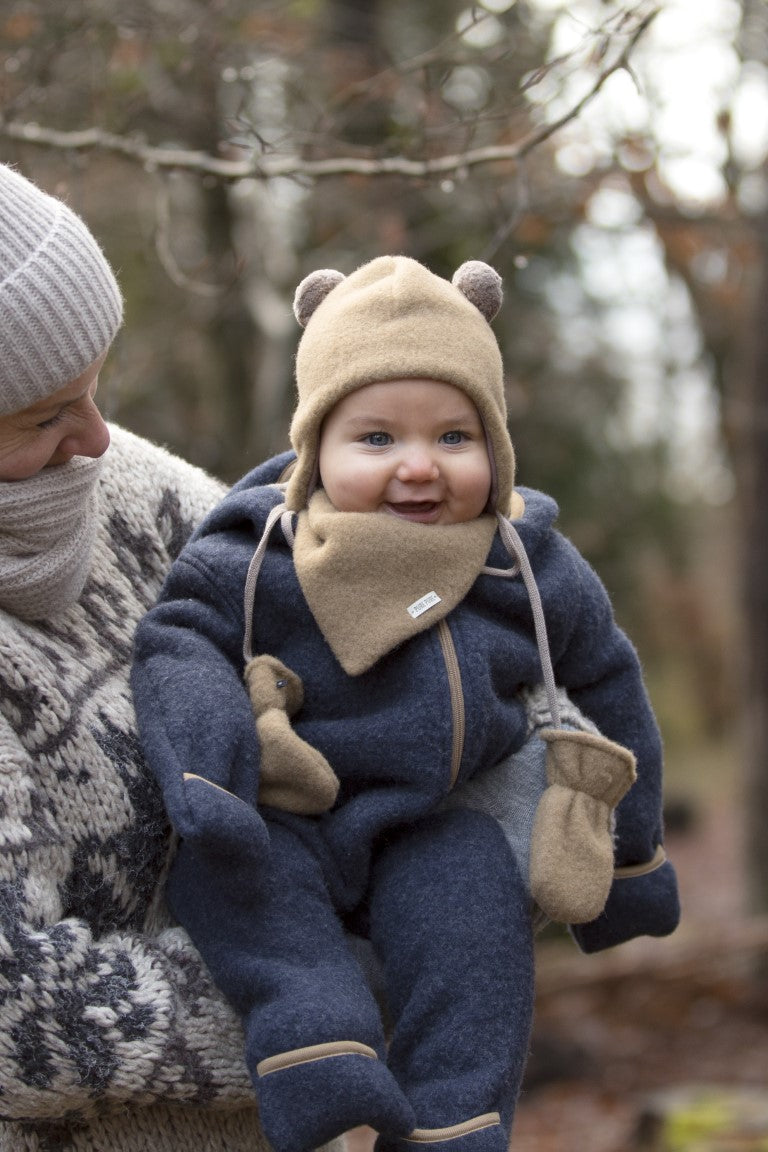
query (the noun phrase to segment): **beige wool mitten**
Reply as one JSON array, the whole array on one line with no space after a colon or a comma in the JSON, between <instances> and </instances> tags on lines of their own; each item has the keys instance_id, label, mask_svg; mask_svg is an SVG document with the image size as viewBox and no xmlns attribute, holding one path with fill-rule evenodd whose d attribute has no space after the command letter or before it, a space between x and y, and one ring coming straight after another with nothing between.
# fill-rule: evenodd
<instances>
[{"instance_id":1,"label":"beige wool mitten","mask_svg":"<svg viewBox=\"0 0 768 1152\"><path fill-rule=\"evenodd\" d=\"M300 678L276 658L269 655L259 655L249 660L244 670L261 747L261 763L258 798L260 803L301 815L318 815L330 809L335 801L339 785L338 779L323 755L300 737L291 726L290 717L298 712L303 702L303 688Z\"/></svg>"},{"instance_id":2,"label":"beige wool mitten","mask_svg":"<svg viewBox=\"0 0 768 1152\"><path fill-rule=\"evenodd\" d=\"M596 734L562 729L542 729L539 734L547 744L547 786L538 805L533 825L530 860L531 893L537 905L551 920L572 924L589 922L597 917L604 908L613 880L614 862L612 828L613 810L635 780L635 761L632 752Z\"/></svg>"}]
</instances>

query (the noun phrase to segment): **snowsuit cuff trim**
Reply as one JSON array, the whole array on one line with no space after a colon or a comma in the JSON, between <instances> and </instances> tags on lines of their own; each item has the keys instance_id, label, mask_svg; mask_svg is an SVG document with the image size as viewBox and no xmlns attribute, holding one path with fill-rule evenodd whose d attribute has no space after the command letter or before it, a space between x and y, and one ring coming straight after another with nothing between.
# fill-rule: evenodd
<instances>
[{"instance_id":1,"label":"snowsuit cuff trim","mask_svg":"<svg viewBox=\"0 0 768 1152\"><path fill-rule=\"evenodd\" d=\"M451 1126L442 1128L416 1128L404 1139L408 1142L426 1144L460 1138L472 1132L500 1124L500 1116L498 1112L489 1112Z\"/></svg>"},{"instance_id":2,"label":"snowsuit cuff trim","mask_svg":"<svg viewBox=\"0 0 768 1152\"><path fill-rule=\"evenodd\" d=\"M623 879L637 877L649 874L655 871L663 865L667 858L663 845L659 844L656 849L652 858L648 861L634 865L622 866L616 868L614 872L615 879Z\"/></svg>"},{"instance_id":3,"label":"snowsuit cuff trim","mask_svg":"<svg viewBox=\"0 0 768 1152\"><path fill-rule=\"evenodd\" d=\"M355 1041L336 1041L309 1046L287 1051L261 1060L257 1065L256 1071L259 1077L307 1063L344 1055L361 1055L377 1060L378 1056L374 1049Z\"/></svg>"}]
</instances>

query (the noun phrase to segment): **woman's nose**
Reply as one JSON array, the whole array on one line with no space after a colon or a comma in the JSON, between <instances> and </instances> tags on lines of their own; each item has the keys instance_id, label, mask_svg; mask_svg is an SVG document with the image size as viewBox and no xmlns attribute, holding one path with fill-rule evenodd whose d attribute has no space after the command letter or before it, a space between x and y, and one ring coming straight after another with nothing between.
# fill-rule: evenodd
<instances>
[{"instance_id":1,"label":"woman's nose","mask_svg":"<svg viewBox=\"0 0 768 1152\"><path fill-rule=\"evenodd\" d=\"M86 418L76 433L70 434L61 441L57 451L58 463L68 462L74 456L84 456L92 458L97 458L103 455L110 443L110 433L100 412L92 400Z\"/></svg>"}]
</instances>

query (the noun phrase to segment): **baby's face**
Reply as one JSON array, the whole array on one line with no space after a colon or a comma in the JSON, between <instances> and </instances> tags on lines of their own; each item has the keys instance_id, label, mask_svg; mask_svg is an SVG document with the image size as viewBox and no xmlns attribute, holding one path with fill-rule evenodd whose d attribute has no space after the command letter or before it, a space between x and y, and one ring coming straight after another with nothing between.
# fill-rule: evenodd
<instances>
[{"instance_id":1,"label":"baby's face","mask_svg":"<svg viewBox=\"0 0 768 1152\"><path fill-rule=\"evenodd\" d=\"M491 485L491 469L482 421L472 401L454 385L429 379L405 379L365 385L341 400L325 419L320 437L319 460L320 479L328 497L338 511L384 512L422 524L453 524L471 520L482 514L488 502Z\"/></svg>"}]
</instances>

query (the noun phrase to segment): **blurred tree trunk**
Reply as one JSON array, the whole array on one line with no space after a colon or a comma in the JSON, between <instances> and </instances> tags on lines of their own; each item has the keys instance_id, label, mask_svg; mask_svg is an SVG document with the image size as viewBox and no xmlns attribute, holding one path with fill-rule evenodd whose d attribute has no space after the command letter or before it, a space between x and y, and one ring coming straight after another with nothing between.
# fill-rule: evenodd
<instances>
[{"instance_id":1,"label":"blurred tree trunk","mask_svg":"<svg viewBox=\"0 0 768 1152\"><path fill-rule=\"evenodd\" d=\"M220 437L221 455L213 469L220 476L239 476L255 463L249 440L252 425L250 402L257 333L238 282L221 296L210 324L210 335L221 370L222 392L220 398L223 410ZM205 228L214 254L230 254L233 250L232 228L233 224L228 188L220 183L204 191Z\"/></svg>"},{"instance_id":2,"label":"blurred tree trunk","mask_svg":"<svg viewBox=\"0 0 768 1152\"><path fill-rule=\"evenodd\" d=\"M768 912L768 401L768 210L753 221L752 259L755 270L748 292L752 305L743 334L745 353L725 398L734 402L731 430L736 489L736 513L738 525L743 614L741 663L743 728L744 742L746 857L749 907L755 912ZM739 48L743 62L768 68L768 10L763 0L743 0ZM728 425L728 406L724 409Z\"/></svg>"},{"instance_id":3,"label":"blurred tree trunk","mask_svg":"<svg viewBox=\"0 0 768 1152\"><path fill-rule=\"evenodd\" d=\"M329 0L326 19L327 27L326 36L328 43L340 43L348 48L355 45L359 45L364 55L370 56L372 61L378 50L377 26L378 22L378 0Z\"/></svg>"},{"instance_id":4,"label":"blurred tree trunk","mask_svg":"<svg viewBox=\"0 0 768 1152\"><path fill-rule=\"evenodd\" d=\"M768 213L763 215L757 226L758 249L760 257L760 280L756 293L754 353L750 377L746 382L746 402L738 408L742 444L737 456L738 503L740 508L744 619L742 664L744 675L747 859L750 906L756 911L768 913L768 309Z\"/></svg>"},{"instance_id":5,"label":"blurred tree trunk","mask_svg":"<svg viewBox=\"0 0 768 1152\"><path fill-rule=\"evenodd\" d=\"M213 471L222 476L237 477L254 463L247 440L252 427L250 407L252 379L256 357L257 330L244 297L242 278L236 278L231 287L218 296L208 327L214 358L220 366L219 395L217 400L221 407L221 420L219 436L220 457L210 463ZM220 282L231 280L235 248L233 234L235 218L231 208L229 187L221 183L202 183L199 194L202 198L202 232L206 237L211 263ZM206 112L192 125L192 146L214 153L218 150L220 135L218 88L220 82L220 49L215 32L209 24L200 40L195 65L199 85L204 95L202 106Z\"/></svg>"}]
</instances>

